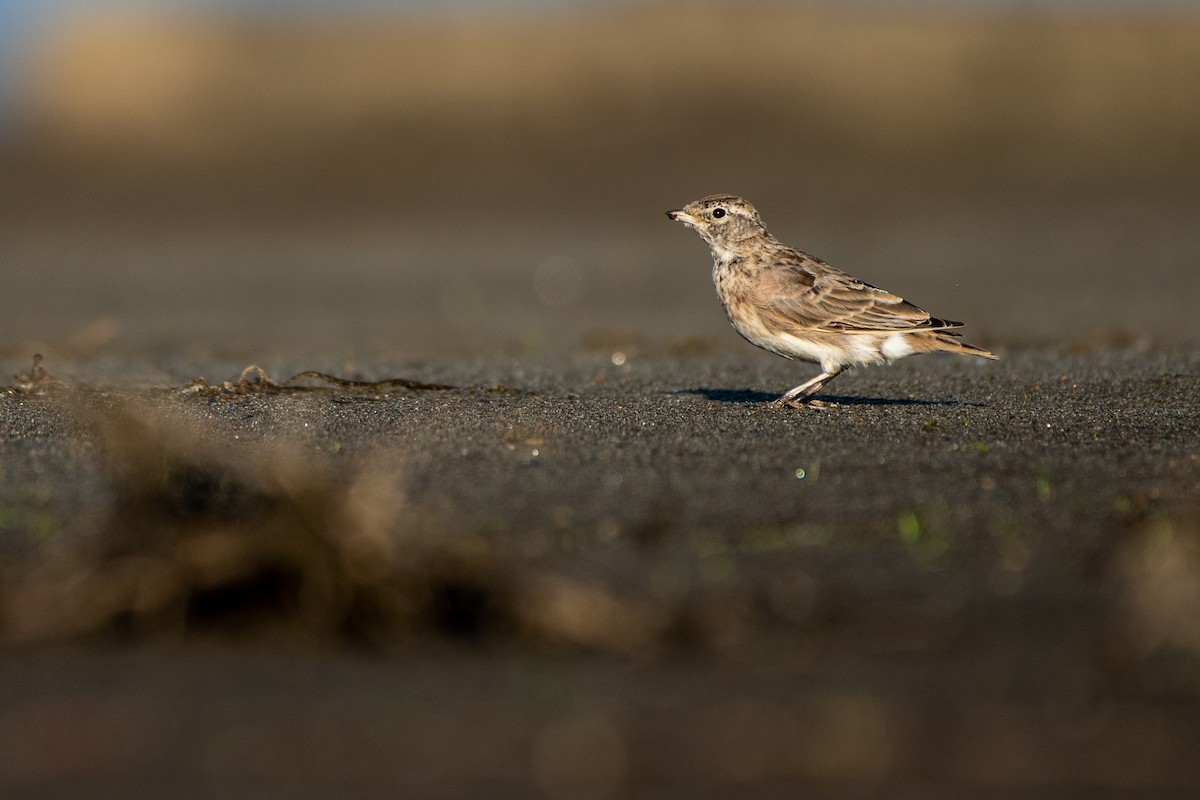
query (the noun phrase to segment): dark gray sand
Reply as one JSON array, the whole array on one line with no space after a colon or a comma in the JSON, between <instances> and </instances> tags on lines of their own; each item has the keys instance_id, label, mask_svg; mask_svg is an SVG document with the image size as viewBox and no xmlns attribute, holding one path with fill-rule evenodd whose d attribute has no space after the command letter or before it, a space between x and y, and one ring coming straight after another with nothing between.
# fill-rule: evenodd
<instances>
[{"instance_id":1,"label":"dark gray sand","mask_svg":"<svg viewBox=\"0 0 1200 800\"><path fill-rule=\"evenodd\" d=\"M138 364L85 363L65 388L50 381L0 394L0 527L5 555L5 648L0 670L0 795L27 797L376 797L797 797L1193 797L1200 789L1200 420L1200 357L1194 348L1139 348L1075 353L1008 351L999 363L931 356L841 376L824 393L836 410L780 410L768 402L807 374L803 366L735 355L615 354L381 365L356 380L410 379L454 388L338 385L302 378L303 391L271 386L231 365L183 393L184 376L128 387Z\"/></svg>"}]
</instances>

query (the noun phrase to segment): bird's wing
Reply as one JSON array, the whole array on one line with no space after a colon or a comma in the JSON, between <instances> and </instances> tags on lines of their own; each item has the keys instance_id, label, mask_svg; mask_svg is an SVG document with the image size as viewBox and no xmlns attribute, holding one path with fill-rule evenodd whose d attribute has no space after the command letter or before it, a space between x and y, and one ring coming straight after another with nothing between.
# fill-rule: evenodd
<instances>
[{"instance_id":1,"label":"bird's wing","mask_svg":"<svg viewBox=\"0 0 1200 800\"><path fill-rule=\"evenodd\" d=\"M758 304L765 317L789 328L797 326L816 331L844 333L883 333L924 330L940 330L961 327L961 323L931 317L928 313L898 296L856 279L812 257L805 257L778 262L758 274L756 283Z\"/></svg>"}]
</instances>

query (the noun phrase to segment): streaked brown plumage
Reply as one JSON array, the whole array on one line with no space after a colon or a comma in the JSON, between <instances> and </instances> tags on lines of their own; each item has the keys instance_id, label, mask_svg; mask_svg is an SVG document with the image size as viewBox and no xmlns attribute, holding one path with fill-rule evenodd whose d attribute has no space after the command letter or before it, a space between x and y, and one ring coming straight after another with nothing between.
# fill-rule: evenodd
<instances>
[{"instance_id":1,"label":"streaked brown plumage","mask_svg":"<svg viewBox=\"0 0 1200 800\"><path fill-rule=\"evenodd\" d=\"M823 373L779 397L777 403L795 406L815 404L814 395L847 367L891 362L911 354L940 351L996 358L993 353L961 341L953 330L963 323L936 318L900 297L856 279L806 253L783 244L768 232L754 206L734 195L712 195L666 214L697 231L710 247L714 261L713 281L733 329L753 344L781 356L820 364Z\"/></svg>"}]
</instances>

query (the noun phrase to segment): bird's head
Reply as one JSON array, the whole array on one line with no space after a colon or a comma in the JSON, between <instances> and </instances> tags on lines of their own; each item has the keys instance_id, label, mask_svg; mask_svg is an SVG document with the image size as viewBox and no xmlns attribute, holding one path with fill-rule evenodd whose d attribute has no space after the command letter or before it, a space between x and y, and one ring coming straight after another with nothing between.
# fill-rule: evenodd
<instances>
[{"instance_id":1,"label":"bird's head","mask_svg":"<svg viewBox=\"0 0 1200 800\"><path fill-rule=\"evenodd\" d=\"M734 195L712 195L688 204L682 208L666 212L670 219L682 222L699 233L718 257L727 257L735 253L739 243L766 234L766 230L756 209L746 200Z\"/></svg>"}]
</instances>

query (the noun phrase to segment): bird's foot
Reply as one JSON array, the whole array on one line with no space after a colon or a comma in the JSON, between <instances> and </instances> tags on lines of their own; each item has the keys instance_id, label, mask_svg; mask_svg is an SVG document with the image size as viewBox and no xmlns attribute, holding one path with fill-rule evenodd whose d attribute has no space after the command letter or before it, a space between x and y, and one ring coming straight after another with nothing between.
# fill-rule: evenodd
<instances>
[{"instance_id":1,"label":"bird's foot","mask_svg":"<svg viewBox=\"0 0 1200 800\"><path fill-rule=\"evenodd\" d=\"M839 404L832 402L819 400L814 398L796 399L788 399L780 398L774 401L770 404L776 407L801 408L823 410L838 408Z\"/></svg>"}]
</instances>

